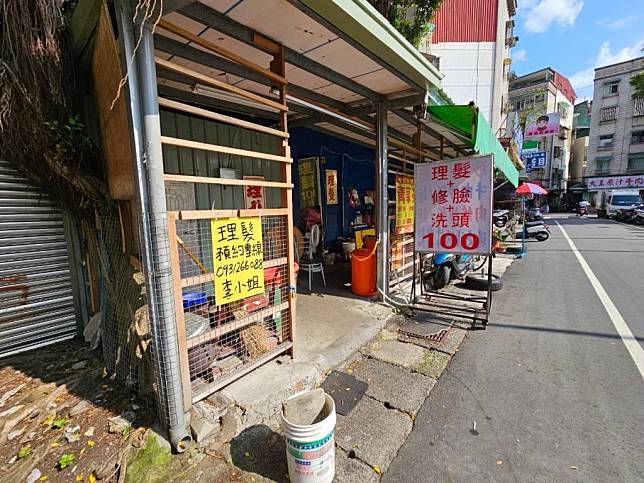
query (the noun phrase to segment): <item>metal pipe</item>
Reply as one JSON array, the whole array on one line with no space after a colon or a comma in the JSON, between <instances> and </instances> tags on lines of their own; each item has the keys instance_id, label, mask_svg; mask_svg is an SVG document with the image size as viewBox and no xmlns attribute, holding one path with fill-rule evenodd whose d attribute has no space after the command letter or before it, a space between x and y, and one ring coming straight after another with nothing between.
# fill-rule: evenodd
<instances>
[{"instance_id":1,"label":"metal pipe","mask_svg":"<svg viewBox=\"0 0 644 483\"><path fill-rule=\"evenodd\" d=\"M376 212L377 228L379 243L377 250L377 285L383 301L387 301L389 293L389 234L388 211L388 169L387 136L387 105L379 102L377 106L376 123L376 196L377 200L376 207Z\"/></svg>"},{"instance_id":2,"label":"metal pipe","mask_svg":"<svg viewBox=\"0 0 644 483\"><path fill-rule=\"evenodd\" d=\"M188 431L184 405L173 303L171 269L168 249L165 192L163 177L163 165L160 138L160 126L157 93L153 38L151 30L145 25L135 66L133 61L135 40L131 11L127 0L118 1L119 9L118 15L125 56L124 60L128 68L128 89L136 164L136 173L141 216L142 243L141 252L145 269L150 323L153 341L157 403L160 416L168 431L171 444L179 452L184 452L190 446L192 439Z\"/></svg>"}]
</instances>

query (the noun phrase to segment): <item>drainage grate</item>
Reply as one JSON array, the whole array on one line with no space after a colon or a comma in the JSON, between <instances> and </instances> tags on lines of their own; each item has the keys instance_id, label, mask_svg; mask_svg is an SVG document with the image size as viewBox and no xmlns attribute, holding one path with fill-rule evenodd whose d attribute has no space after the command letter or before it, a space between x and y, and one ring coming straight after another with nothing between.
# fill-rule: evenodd
<instances>
[{"instance_id":1,"label":"drainage grate","mask_svg":"<svg viewBox=\"0 0 644 483\"><path fill-rule=\"evenodd\" d=\"M401 334L411 337L429 340L436 342L441 342L446 335L450 327L454 324L454 319L433 313L419 312L414 317L407 320L398 330Z\"/></svg>"}]
</instances>

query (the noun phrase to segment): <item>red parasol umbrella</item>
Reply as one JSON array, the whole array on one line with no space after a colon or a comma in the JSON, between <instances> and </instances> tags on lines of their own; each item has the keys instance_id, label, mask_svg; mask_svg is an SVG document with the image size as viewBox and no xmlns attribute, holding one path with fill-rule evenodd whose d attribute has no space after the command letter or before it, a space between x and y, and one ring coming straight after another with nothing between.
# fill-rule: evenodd
<instances>
[{"instance_id":1,"label":"red parasol umbrella","mask_svg":"<svg viewBox=\"0 0 644 483\"><path fill-rule=\"evenodd\" d=\"M538 185L531 183L525 182L516 190L516 194L524 195L528 194L532 194L543 195L548 193L548 191Z\"/></svg>"}]
</instances>

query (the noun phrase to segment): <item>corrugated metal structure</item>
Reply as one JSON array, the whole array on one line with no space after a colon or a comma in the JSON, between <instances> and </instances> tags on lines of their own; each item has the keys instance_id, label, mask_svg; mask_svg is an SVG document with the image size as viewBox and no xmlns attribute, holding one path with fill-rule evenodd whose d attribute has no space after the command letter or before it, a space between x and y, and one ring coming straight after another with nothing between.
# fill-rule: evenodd
<instances>
[{"instance_id":1,"label":"corrugated metal structure","mask_svg":"<svg viewBox=\"0 0 644 483\"><path fill-rule=\"evenodd\" d=\"M72 338L78 333L67 244L62 211L46 196L42 194L17 173L6 161L0 161L0 357L6 356Z\"/></svg>"},{"instance_id":2,"label":"corrugated metal structure","mask_svg":"<svg viewBox=\"0 0 644 483\"><path fill-rule=\"evenodd\" d=\"M445 0L433 19L435 29L432 34L432 43L449 42L496 42L498 0Z\"/></svg>"}]
</instances>

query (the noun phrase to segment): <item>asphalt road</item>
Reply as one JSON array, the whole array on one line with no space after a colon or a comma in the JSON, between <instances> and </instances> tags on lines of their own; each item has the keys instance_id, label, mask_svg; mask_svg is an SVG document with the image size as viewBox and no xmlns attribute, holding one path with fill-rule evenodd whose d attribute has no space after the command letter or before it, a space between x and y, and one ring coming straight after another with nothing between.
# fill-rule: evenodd
<instances>
[{"instance_id":1,"label":"asphalt road","mask_svg":"<svg viewBox=\"0 0 644 483\"><path fill-rule=\"evenodd\" d=\"M514 263L505 274L503 291L496 293L489 330L471 333L419 412L412 432L384 477L385 482L430 481L434 482L529 481L644 482L644 380L587 277L558 227L550 220L552 235L549 241L529 243L528 257ZM618 224L608 220L567 218L559 221L584 257L641 345L644 346L644 229Z\"/></svg>"}]
</instances>

